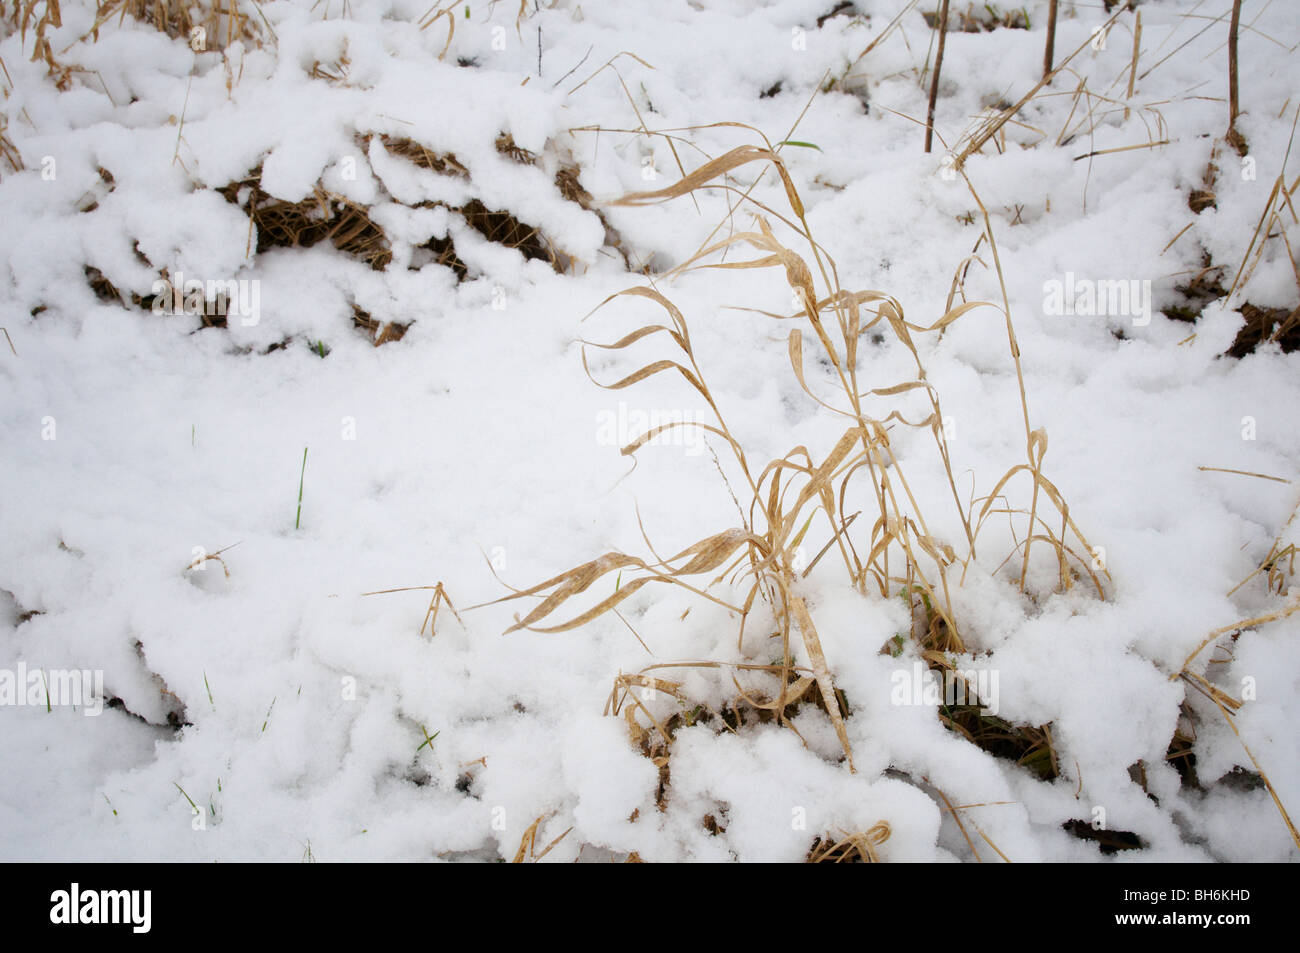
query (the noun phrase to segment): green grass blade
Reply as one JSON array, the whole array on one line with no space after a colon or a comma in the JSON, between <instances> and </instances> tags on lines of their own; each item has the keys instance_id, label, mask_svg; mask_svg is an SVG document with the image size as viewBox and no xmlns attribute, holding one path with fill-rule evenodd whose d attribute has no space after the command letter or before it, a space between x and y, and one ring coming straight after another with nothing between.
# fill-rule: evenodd
<instances>
[{"instance_id":1,"label":"green grass blade","mask_svg":"<svg viewBox=\"0 0 1300 953\"><path fill-rule=\"evenodd\" d=\"M308 448L304 447L302 467L300 474L300 484L299 488L297 513L295 521L295 530L300 529L300 523L302 504L304 480L305 478L305 470Z\"/></svg>"}]
</instances>

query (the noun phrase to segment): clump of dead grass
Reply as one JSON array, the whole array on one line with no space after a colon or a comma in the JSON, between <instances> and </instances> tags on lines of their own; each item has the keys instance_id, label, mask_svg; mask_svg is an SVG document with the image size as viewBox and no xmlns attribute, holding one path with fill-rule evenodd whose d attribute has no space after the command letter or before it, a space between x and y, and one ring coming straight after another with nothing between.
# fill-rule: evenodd
<instances>
[{"instance_id":1,"label":"clump of dead grass","mask_svg":"<svg viewBox=\"0 0 1300 953\"><path fill-rule=\"evenodd\" d=\"M527 259L547 262L557 272L562 272L561 257L558 250L538 228L522 221L508 211L488 208L480 199L473 199L464 205L453 210L463 218L467 225L482 235L487 241L517 250Z\"/></svg>"},{"instance_id":2,"label":"clump of dead grass","mask_svg":"<svg viewBox=\"0 0 1300 953\"><path fill-rule=\"evenodd\" d=\"M880 857L875 849L890 838L892 831L888 822L881 821L864 831L850 832L840 831L837 836L829 834L815 838L806 858L807 863L880 863Z\"/></svg>"},{"instance_id":3,"label":"clump of dead grass","mask_svg":"<svg viewBox=\"0 0 1300 953\"><path fill-rule=\"evenodd\" d=\"M261 46L265 37L273 33L256 0L102 0L97 4L96 18L92 33L97 40L99 29L115 17L120 25L127 16L149 25L171 37L183 39L197 49L221 49L239 40Z\"/></svg>"},{"instance_id":4,"label":"clump of dead grass","mask_svg":"<svg viewBox=\"0 0 1300 953\"><path fill-rule=\"evenodd\" d=\"M98 41L101 29L115 20L120 27L127 17L150 25L170 37L185 40L196 52L225 48L237 40L261 47L266 36L275 34L256 0L101 0L96 5L96 17L91 27L79 40ZM29 28L33 37L31 60L44 62L52 79L60 90L69 89L73 74L89 72L78 65L61 63L56 57L50 34L63 26L60 0L0 0L0 20L19 32L21 42L25 49Z\"/></svg>"},{"instance_id":5,"label":"clump of dead grass","mask_svg":"<svg viewBox=\"0 0 1300 953\"><path fill-rule=\"evenodd\" d=\"M775 171L790 212L785 214L742 193L741 199L757 209L753 225L706 244L670 273L670 277L704 268L779 269L802 307L794 314L761 313L797 324L787 335L787 353L794 378L810 398L843 418L844 429L830 451L819 457L802 445L759 466L730 430L693 350L687 318L659 288L636 286L610 296L599 308L630 297L650 302L666 316L666 323L649 323L611 343L584 342L584 365L591 378L585 348L620 351L650 339L667 345L665 355L612 382L592 381L608 390L623 390L666 372L683 380L709 407L713 423L671 423L652 429L621 450L630 457L655 436L678 426L697 426L724 448L743 480L741 524L706 537L673 556L645 559L614 551L495 602L540 598L508 631L564 632L590 623L650 584L683 588L736 614L738 662L694 661L682 665L744 668L768 673L770 687L761 694L736 682L737 698L789 727L792 708L816 689L851 771L854 767L843 705L800 582L808 571L795 558L815 521L830 535L819 556L835 551L847 584L862 595L924 601L928 617L912 638L938 657L965 650L950 593L974 562L979 530L994 512L1027 516L1027 531L1011 555L1020 554L1018 585L1025 591L1032 545L1040 544L1054 555L1059 592L1086 578L1104 598L1106 572L1092 567L1092 548L1080 533L1060 492L1043 473L1047 434L1031 427L1018 349L1003 284L1003 304L962 300L930 326L910 323L898 301L884 292L842 288L834 261L812 234L797 190L779 153L766 143L739 147L709 161L668 188L625 196L614 204L632 206L663 202L713 188L741 193L729 180L734 170L755 162ZM975 501L963 507L953 478L937 390L927 379L916 338L942 330L979 307L1001 312L1020 387L1027 459L1002 476L975 514ZM618 676L607 712L623 709L633 737L661 768L661 795L673 732L688 719L711 718L734 731L739 722L683 696L681 683L646 674L657 664L639 674ZM939 501L917 499L891 446L890 425L930 431L965 537L956 543L935 537L924 514ZM908 350L916 369L912 378L871 388L860 381L859 341L872 331L890 334ZM866 397L886 398L914 392L925 396L931 412L921 420L907 420L897 409L881 416L866 411ZM780 663L769 666L747 664L746 627L780 638ZM564 606L616 572L620 585L595 605L544 626ZM846 511L846 497L853 482L867 486L877 512L856 531L849 526L859 514ZM807 377L809 345L828 369L837 392L823 394ZM1030 482L1029 511L994 506L1017 478ZM639 698L633 687L674 698L684 711L665 719ZM745 246L759 253L750 260L715 262L718 253ZM1001 282L1001 268L988 214L971 190L984 215L985 233ZM775 221L807 249L802 255L779 237L769 220ZM793 642L800 642L810 667L800 671L793 663ZM734 602L711 591L724 581L742 596ZM1026 745L1050 756L1050 742L1038 737Z\"/></svg>"},{"instance_id":6,"label":"clump of dead grass","mask_svg":"<svg viewBox=\"0 0 1300 953\"><path fill-rule=\"evenodd\" d=\"M230 202L243 208L250 218L250 231L256 230L255 252L259 254L276 247L309 247L328 239L341 251L362 260L376 270L381 270L392 260L392 253L382 229L370 219L366 208L342 196L318 187L309 198L296 203L274 198L261 188L261 168L260 164L247 177L216 190Z\"/></svg>"},{"instance_id":7,"label":"clump of dead grass","mask_svg":"<svg viewBox=\"0 0 1300 953\"><path fill-rule=\"evenodd\" d=\"M45 62L50 76L59 90L70 89L72 74L84 71L79 67L62 64L56 60L48 31L63 27L61 6L59 0L13 0L8 15L5 15L5 3L0 0L0 18L19 32L21 45L25 49L29 27L33 36L33 46L30 58L33 62Z\"/></svg>"},{"instance_id":8,"label":"clump of dead grass","mask_svg":"<svg viewBox=\"0 0 1300 953\"><path fill-rule=\"evenodd\" d=\"M457 208L440 203L487 241L517 250L527 259L544 261L558 273L564 272L570 263L568 256L537 227L525 223L508 210L490 208L475 197ZM465 180L471 179L469 169L451 152L437 152L416 141L381 135L380 140L387 151L429 171ZM464 280L470 271L456 251L454 238L449 235L442 238L430 239L423 247L433 253L434 262L451 267L459 280ZM517 163L535 165L538 158L532 153L518 148L506 133L496 139L496 150ZM576 172L562 169L555 180L565 198L581 204Z\"/></svg>"},{"instance_id":9,"label":"clump of dead grass","mask_svg":"<svg viewBox=\"0 0 1300 953\"><path fill-rule=\"evenodd\" d=\"M275 198L262 189L260 164L239 179L214 190L229 202L240 207L250 219L246 254L250 259L276 248L307 248L326 241L375 270L384 270L394 258L389 238L371 216L369 208L318 184L309 197L298 202ZM572 260L537 228L524 222L507 210L489 208L476 197L457 207L442 205L466 228L479 234L486 241L516 250L528 260L542 260L559 273L572 267ZM421 168L441 174L469 179L469 171L452 153L439 153L411 140L382 136L383 148ZM410 266L416 268L431 262L450 268L459 282L468 279L471 269L457 252L454 233L427 240ZM352 324L377 346L402 339L410 325L392 321L382 322L354 304ZM92 266L85 267L86 283L101 301L128 304L127 300L108 276ZM578 183L577 168L563 167L555 181L565 198L580 205L591 200ZM226 327L224 303L219 301L202 314L204 327ZM81 198L78 209L89 214L99 206L94 189ZM147 310L153 298L131 294L130 303ZM107 192L115 186L112 173L100 168L100 176ZM5 156L7 139L0 139L0 157ZM369 147L369 138L362 136L358 145Z\"/></svg>"},{"instance_id":10,"label":"clump of dead grass","mask_svg":"<svg viewBox=\"0 0 1300 953\"><path fill-rule=\"evenodd\" d=\"M968 33L991 32L1000 29L1019 29L1028 30L1030 26L1028 14L1023 8L1000 9L997 5L986 3L978 7L973 3L967 3L965 10L957 9L948 14L945 4L939 11L922 13L926 23L931 29L936 29L943 23L948 31L958 31Z\"/></svg>"},{"instance_id":11,"label":"clump of dead grass","mask_svg":"<svg viewBox=\"0 0 1300 953\"><path fill-rule=\"evenodd\" d=\"M511 134L502 132L496 139L494 145L497 152L518 164L533 165L537 164L537 155L529 150L524 149L516 144Z\"/></svg>"},{"instance_id":12,"label":"clump of dead grass","mask_svg":"<svg viewBox=\"0 0 1300 953\"><path fill-rule=\"evenodd\" d=\"M364 333L373 344L377 347L387 343L401 340L411 325L394 322L382 322L372 317L370 313L354 304L353 309L353 326Z\"/></svg>"},{"instance_id":13,"label":"clump of dead grass","mask_svg":"<svg viewBox=\"0 0 1300 953\"><path fill-rule=\"evenodd\" d=\"M426 170L463 179L469 179L469 170L450 152L440 153L428 148L414 140L389 136L385 134L379 137L385 149L391 154L401 157Z\"/></svg>"}]
</instances>

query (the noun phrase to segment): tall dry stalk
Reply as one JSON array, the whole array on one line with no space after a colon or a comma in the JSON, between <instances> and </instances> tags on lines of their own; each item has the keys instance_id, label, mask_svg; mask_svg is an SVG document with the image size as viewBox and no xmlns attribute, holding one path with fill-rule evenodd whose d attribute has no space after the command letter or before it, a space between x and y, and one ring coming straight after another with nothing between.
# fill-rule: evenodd
<instances>
[{"instance_id":1,"label":"tall dry stalk","mask_svg":"<svg viewBox=\"0 0 1300 953\"><path fill-rule=\"evenodd\" d=\"M1058 6L1058 0L1050 0L1046 33L1043 74L1044 79L1049 78L1053 70L1054 49Z\"/></svg>"},{"instance_id":2,"label":"tall dry stalk","mask_svg":"<svg viewBox=\"0 0 1300 953\"><path fill-rule=\"evenodd\" d=\"M938 37L936 56L929 95L924 152L928 154L931 150L934 119L947 30L948 16L948 0L942 0L938 16L939 20L936 26Z\"/></svg>"},{"instance_id":3,"label":"tall dry stalk","mask_svg":"<svg viewBox=\"0 0 1300 953\"><path fill-rule=\"evenodd\" d=\"M1230 118L1226 138L1240 156L1245 156L1249 150L1245 139L1236 127L1239 111L1238 76L1238 32L1242 0L1233 0L1228 42L1229 72L1229 98Z\"/></svg>"}]
</instances>

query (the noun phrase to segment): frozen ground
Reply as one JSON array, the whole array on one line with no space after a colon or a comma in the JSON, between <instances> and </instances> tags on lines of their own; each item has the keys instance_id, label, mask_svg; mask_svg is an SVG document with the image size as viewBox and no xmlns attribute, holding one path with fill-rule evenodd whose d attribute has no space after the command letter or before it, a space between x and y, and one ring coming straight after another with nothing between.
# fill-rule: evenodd
<instances>
[{"instance_id":1,"label":"frozen ground","mask_svg":"<svg viewBox=\"0 0 1300 953\"><path fill-rule=\"evenodd\" d=\"M1203 690L1175 675L1212 630L1288 608L1286 563L1234 590L1279 545L1294 544L1300 449L1298 356L1267 343L1242 360L1223 356L1242 325L1241 304L1294 310L1298 278L1278 227L1245 286L1189 324L1161 315L1208 260L1231 286L1287 155L1295 112L1300 10L1285 2L1243 4L1240 84L1248 161L1227 147L1227 2L1145 1L1136 71L1130 11L1090 47L1103 4L1061 2L1056 61L1085 49L963 169L989 213L1021 355L1030 422L1051 436L1043 467L1110 576L1101 600L1086 576L1060 593L1052 547L1036 542L1024 594L1018 579L1032 485L1022 473L1001 491L1015 515L990 517L951 606L968 653L953 662L995 676L997 716L1016 726L1050 726L1052 781L945 728L932 701L895 692L923 658L910 632L905 600L853 589L835 549L799 585L850 713L851 773L827 714L806 703L787 726L680 724L673 739L667 790L621 717L602 714L617 675L676 661L772 662L760 606L738 650L736 615L681 588L650 585L590 624L562 633L504 632L530 600L439 616L420 634L431 591L362 594L442 583L458 610L531 586L611 550L671 554L742 519L713 458L722 442L682 429L626 458L618 453L656 414L705 415L708 406L673 373L604 391L584 374L582 339L609 342L664 313L628 297L583 320L605 297L684 262L710 235L740 193L701 192L658 205L588 211L555 183L570 168L596 203L671 184L680 174L666 129L686 170L760 136L797 140L780 151L843 287L890 293L915 325L933 325L985 226L967 182L923 148L934 1L860 0L830 18L833 0L584 2L454 4L431 24L423 0L241 3L254 36L187 42L115 13L92 37L94 3L63 0L61 25L42 29L60 71L32 59L41 2L23 37L3 3L0 204L0 380L0 857L7 859L512 859L537 818L536 852L569 830L545 859L802 860L816 838L889 826L880 859L915 860L1293 860L1298 851L1258 769L1287 807L1300 806L1300 613L1226 634L1187 664L1240 704L1233 730ZM779 270L704 270L657 284L686 315L699 364L732 432L759 466L801 445L823 460L846 425L803 392L789 365L786 323L738 307L790 314L796 306ZM988 242L965 280L967 298L996 302L917 342L942 408L957 490L976 506L1025 455L1026 429ZM1018 101L1041 76L1047 2L1026 4L1030 28L961 33L955 2L934 125L958 152L990 108ZM238 185L258 169L267 201L300 202L320 188L368 210L392 255L380 269L330 244L259 248ZM933 533L967 557L965 534L930 434L896 425L890 440ZM220 326L148 306L162 271L173 278L237 282L246 309ZM476 201L537 228L562 254L563 273L482 236L449 210ZM1152 297L1120 314L1049 314L1055 287L1132 279ZM27 673L102 672L103 713L28 696ZM864 389L914 378L911 355L870 331L859 355ZM663 669L692 702L720 709L737 695L727 668ZM607 384L668 353L651 338L627 352L586 350L592 376ZM1143 845L1108 856L1061 825L1100 820ZM458 161L465 175L428 170L384 145L407 140ZM871 413L922 418L923 396L872 397ZM1216 148L1215 207L1188 209ZM868 550L875 497L861 493L854 546ZM629 583L605 576L555 624ZM788 215L779 181L768 171L752 195ZM805 320L809 386L829 400L828 367L816 367ZM409 327L382 347L353 318ZM659 719L681 708L669 694L636 690ZM1177 735L1195 756L1194 776L1166 757ZM819 518L804 544L812 555L832 536ZM450 236L464 274L433 259ZM722 582L709 591L735 605L746 584ZM741 191L763 171L754 163L731 173Z\"/></svg>"}]
</instances>

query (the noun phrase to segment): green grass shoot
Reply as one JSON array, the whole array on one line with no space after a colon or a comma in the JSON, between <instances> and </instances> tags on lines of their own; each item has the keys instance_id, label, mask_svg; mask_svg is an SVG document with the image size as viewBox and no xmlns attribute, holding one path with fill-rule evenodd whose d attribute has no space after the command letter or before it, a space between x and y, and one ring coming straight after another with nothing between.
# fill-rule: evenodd
<instances>
[{"instance_id":1,"label":"green grass shoot","mask_svg":"<svg viewBox=\"0 0 1300 953\"><path fill-rule=\"evenodd\" d=\"M190 805L195 814L200 814L201 812L195 803L179 784L173 781L174 784Z\"/></svg>"},{"instance_id":2,"label":"green grass shoot","mask_svg":"<svg viewBox=\"0 0 1300 953\"><path fill-rule=\"evenodd\" d=\"M300 523L302 504L304 480L305 478L305 467L307 456L308 448L304 447L302 467L300 474L300 483L298 495L298 500L297 513L295 521L295 530L300 529Z\"/></svg>"},{"instance_id":3,"label":"green grass shoot","mask_svg":"<svg viewBox=\"0 0 1300 953\"><path fill-rule=\"evenodd\" d=\"M416 755L427 746L431 751L433 742L441 732L437 731L431 736L429 735L426 728L420 724L420 729L425 739L416 750Z\"/></svg>"}]
</instances>

